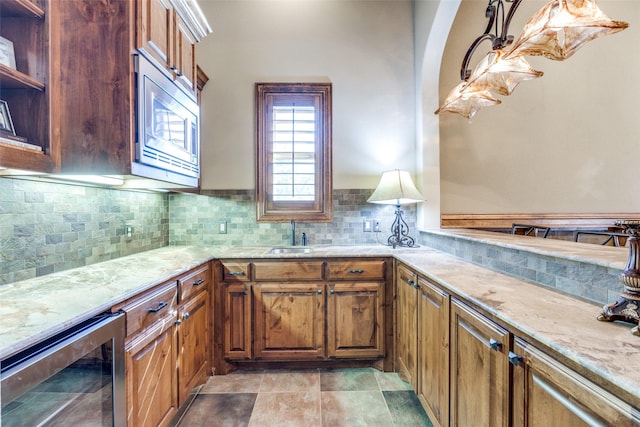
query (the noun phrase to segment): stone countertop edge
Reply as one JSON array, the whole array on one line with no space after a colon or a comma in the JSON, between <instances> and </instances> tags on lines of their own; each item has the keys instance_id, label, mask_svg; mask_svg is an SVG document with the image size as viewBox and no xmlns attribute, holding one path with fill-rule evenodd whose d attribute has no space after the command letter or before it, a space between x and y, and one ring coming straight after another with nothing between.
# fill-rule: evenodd
<instances>
[{"instance_id":1,"label":"stone countertop edge","mask_svg":"<svg viewBox=\"0 0 640 427\"><path fill-rule=\"evenodd\" d=\"M579 262L584 262L610 268L624 270L629 256L629 249L625 247L604 246L587 243L578 243L571 241L509 234L505 233L471 229L427 229L420 231L427 235L431 234L445 236L470 241L476 241L480 243L488 243L499 247L530 252L551 257L563 258Z\"/></svg>"},{"instance_id":2,"label":"stone countertop edge","mask_svg":"<svg viewBox=\"0 0 640 427\"><path fill-rule=\"evenodd\" d=\"M299 258L392 256L411 267L452 294L464 299L516 333L529 337L547 347L568 361L572 367L609 390L613 390L636 408L640 407L640 338L630 334L630 325L596 321L601 307L461 260L453 256L427 247L394 249L381 245L367 246L312 246L312 253L268 254L268 247L217 247L169 246L71 270L0 286L0 360L5 358L41 340L103 311L143 291L166 281L212 259L262 258L267 259ZM558 313L566 312L569 307L572 315L564 322Z\"/></svg>"},{"instance_id":3,"label":"stone countertop edge","mask_svg":"<svg viewBox=\"0 0 640 427\"><path fill-rule=\"evenodd\" d=\"M596 319L601 310L601 306L565 295L554 290L462 261L452 256L434 250L420 255L412 254L398 254L396 258L439 286L453 296L465 300L466 304L482 311L490 318L505 326L517 336L534 345L541 345L566 364L589 379L620 396L638 410L640 406L640 338L630 333L632 325L619 322L603 322Z\"/></svg>"}]
</instances>

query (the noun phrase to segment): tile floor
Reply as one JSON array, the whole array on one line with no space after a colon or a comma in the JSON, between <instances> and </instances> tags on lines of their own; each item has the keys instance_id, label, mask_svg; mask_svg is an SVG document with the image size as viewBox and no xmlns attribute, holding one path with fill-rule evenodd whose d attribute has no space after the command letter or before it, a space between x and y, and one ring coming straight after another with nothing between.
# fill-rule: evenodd
<instances>
[{"instance_id":1,"label":"tile floor","mask_svg":"<svg viewBox=\"0 0 640 427\"><path fill-rule=\"evenodd\" d=\"M299 427L329 426L334 427L378 426L391 427L432 426L414 392L394 373L384 373L371 368L357 369L321 369L294 371L282 370L238 371L225 376L212 376L197 392L189 405L185 404L173 421L173 427L212 426Z\"/></svg>"}]
</instances>

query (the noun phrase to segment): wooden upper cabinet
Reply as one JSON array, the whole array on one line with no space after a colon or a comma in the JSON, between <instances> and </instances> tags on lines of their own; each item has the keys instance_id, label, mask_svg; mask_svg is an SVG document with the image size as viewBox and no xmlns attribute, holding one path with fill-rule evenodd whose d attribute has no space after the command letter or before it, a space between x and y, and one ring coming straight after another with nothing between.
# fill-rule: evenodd
<instances>
[{"instance_id":1,"label":"wooden upper cabinet","mask_svg":"<svg viewBox=\"0 0 640 427\"><path fill-rule=\"evenodd\" d=\"M195 93L197 89L196 72L196 41L191 32L187 27L184 21L177 13L175 16L175 23L174 68L176 82L182 85L185 89L191 93Z\"/></svg>"},{"instance_id":2,"label":"wooden upper cabinet","mask_svg":"<svg viewBox=\"0 0 640 427\"><path fill-rule=\"evenodd\" d=\"M461 426L509 426L510 383L508 354L510 349L509 332L503 328L456 299L451 298L450 367L450 425Z\"/></svg>"},{"instance_id":3,"label":"wooden upper cabinet","mask_svg":"<svg viewBox=\"0 0 640 427\"><path fill-rule=\"evenodd\" d=\"M156 62L158 66L166 70L176 82L180 84L186 91L195 96L196 92L196 58L195 53L197 41L193 33L182 18L173 7L169 0L139 0L138 7L139 7L137 19L138 25L137 48L144 54Z\"/></svg>"},{"instance_id":4,"label":"wooden upper cabinet","mask_svg":"<svg viewBox=\"0 0 640 427\"><path fill-rule=\"evenodd\" d=\"M11 134L0 137L0 167L30 170L40 172L51 172L55 169L57 157L57 147L51 142L50 135L49 105L50 97L48 88L49 80L50 57L48 47L50 42L48 29L50 25L49 4L46 0L3 0L0 6L0 35L13 43L15 58L15 66L0 65L0 87L1 99L6 102L12 121L15 136ZM11 128L7 124L3 129Z\"/></svg>"},{"instance_id":5,"label":"wooden upper cabinet","mask_svg":"<svg viewBox=\"0 0 640 427\"><path fill-rule=\"evenodd\" d=\"M174 21L174 10L169 0L139 0L137 4L137 48L142 52L154 59L158 64L164 66L168 71L172 70L173 59Z\"/></svg>"},{"instance_id":6,"label":"wooden upper cabinet","mask_svg":"<svg viewBox=\"0 0 640 427\"><path fill-rule=\"evenodd\" d=\"M135 150L137 111L134 56L137 52L147 57L190 97L197 101L196 43L212 30L192 0L102 0L0 0L0 35L14 43L16 68L0 65L0 91L12 117L15 137L0 137L0 167L47 173L112 175L135 175L162 179L136 169ZM169 176L167 181L183 184L177 177Z\"/></svg>"}]
</instances>

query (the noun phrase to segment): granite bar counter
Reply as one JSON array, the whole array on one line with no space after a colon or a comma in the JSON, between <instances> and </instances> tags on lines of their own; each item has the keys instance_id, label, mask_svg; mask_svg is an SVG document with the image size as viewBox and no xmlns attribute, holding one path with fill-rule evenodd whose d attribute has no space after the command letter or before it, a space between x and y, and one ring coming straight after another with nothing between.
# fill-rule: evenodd
<instances>
[{"instance_id":1,"label":"granite bar counter","mask_svg":"<svg viewBox=\"0 0 640 427\"><path fill-rule=\"evenodd\" d=\"M449 254L426 247L394 249L381 245L371 246L313 246L310 253L270 254L268 247L192 247L170 246L76 269L53 274L0 287L0 360L74 324L106 310L120 302L211 259L256 259L391 256L413 268L425 277L436 282L453 295L461 297L493 319L506 325L518 335L553 352L573 368L586 373L592 379L636 407L640 408L640 338L632 335L628 324L600 322L595 319L601 307L541 286L469 263Z\"/></svg>"}]
</instances>

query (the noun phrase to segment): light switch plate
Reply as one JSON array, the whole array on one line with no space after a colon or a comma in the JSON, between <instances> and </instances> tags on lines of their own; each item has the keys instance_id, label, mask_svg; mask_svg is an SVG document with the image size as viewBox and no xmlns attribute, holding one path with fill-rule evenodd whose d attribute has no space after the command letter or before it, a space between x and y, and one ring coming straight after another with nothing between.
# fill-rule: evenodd
<instances>
[{"instance_id":1,"label":"light switch plate","mask_svg":"<svg viewBox=\"0 0 640 427\"><path fill-rule=\"evenodd\" d=\"M363 232L371 232L372 230L372 220L368 218L364 218L363 221Z\"/></svg>"},{"instance_id":2,"label":"light switch plate","mask_svg":"<svg viewBox=\"0 0 640 427\"><path fill-rule=\"evenodd\" d=\"M219 234L227 234L227 222L223 220L221 221L219 221L218 235Z\"/></svg>"}]
</instances>

